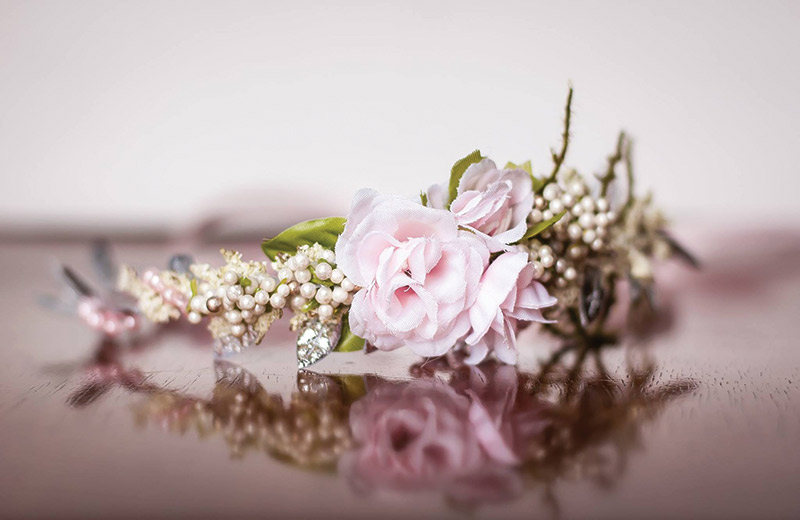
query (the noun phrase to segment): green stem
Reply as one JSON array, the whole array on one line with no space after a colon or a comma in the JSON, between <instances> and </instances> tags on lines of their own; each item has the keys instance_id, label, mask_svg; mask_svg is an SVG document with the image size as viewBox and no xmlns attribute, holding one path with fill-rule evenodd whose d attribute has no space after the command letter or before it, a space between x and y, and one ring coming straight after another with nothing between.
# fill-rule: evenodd
<instances>
[{"instance_id":1,"label":"green stem","mask_svg":"<svg viewBox=\"0 0 800 520\"><path fill-rule=\"evenodd\" d=\"M608 157L608 164L605 174L599 177L601 184L601 196L605 197L607 193L608 187L612 181L616 178L615 170L616 166L623 158L626 139L624 131L619 133L615 153Z\"/></svg>"},{"instance_id":2,"label":"green stem","mask_svg":"<svg viewBox=\"0 0 800 520\"><path fill-rule=\"evenodd\" d=\"M558 172L563 164L567 151L569 143L569 136L571 120L571 106L573 94L573 89L571 85L569 87L565 110L564 129L562 135L562 143L560 152L558 154L554 151L550 150L554 164L553 168L550 174L543 182L539 191L541 191L545 185L555 181Z\"/></svg>"}]
</instances>

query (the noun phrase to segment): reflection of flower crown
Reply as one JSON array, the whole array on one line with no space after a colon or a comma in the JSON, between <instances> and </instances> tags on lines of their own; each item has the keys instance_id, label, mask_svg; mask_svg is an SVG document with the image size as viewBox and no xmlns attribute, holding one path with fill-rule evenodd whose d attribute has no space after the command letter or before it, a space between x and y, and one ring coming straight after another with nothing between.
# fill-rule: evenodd
<instances>
[{"instance_id":1,"label":"reflection of flower crown","mask_svg":"<svg viewBox=\"0 0 800 520\"><path fill-rule=\"evenodd\" d=\"M355 195L348 218L326 218L301 223L262 243L269 261L244 261L239 253L223 250L224 267L178 261L175 269L138 274L128 266L120 271L119 288L137 299L139 312L159 324L185 316L191 324L207 320L219 353L236 352L260 342L271 325L287 308L295 312L290 325L297 331L298 365L305 368L333 351L355 351L367 345L386 351L405 346L426 357L440 356L456 348L464 351L470 364L478 363L491 353L507 364L517 363L516 333L532 322L544 323L548 331L573 339L605 338L603 327L615 296L615 281L629 280L633 304L643 303L652 292L651 259L684 252L664 231L665 221L650 205L650 199L634 197L630 142L622 133L595 190L590 190L586 178L563 165L569 142L572 92L570 88L561 148L552 154L554 164L548 175L535 175L530 162L499 166L476 151L454 163L448 183L433 186L421 193L419 202L362 189ZM131 328L137 322L125 316L122 324L104 324L104 313L86 303L84 319L110 334ZM627 192L612 193L619 165L626 167Z\"/></svg>"},{"instance_id":2,"label":"reflection of flower crown","mask_svg":"<svg viewBox=\"0 0 800 520\"><path fill-rule=\"evenodd\" d=\"M585 369L581 357L575 366L549 365L537 374L523 373L512 367L490 362L481 367L452 368L445 363L429 363L415 367L416 378L409 381L389 381L376 376L327 376L301 371L297 377L297 386L287 404L279 394L268 392L253 375L231 363L216 361L217 382L210 398L197 397L142 381L134 382L118 370L119 384L148 395L135 409L139 425L153 424L180 435L193 430L200 436L222 436L236 458L259 451L277 460L308 469L338 471L358 492L389 491L414 492L436 490L461 507L518 498L526 485L547 487L571 475L583 475L605 486L621 476L630 450L641 445L641 425L655 418L665 404L695 388L692 380L655 383L653 366L630 370L625 380Z\"/></svg>"}]
</instances>

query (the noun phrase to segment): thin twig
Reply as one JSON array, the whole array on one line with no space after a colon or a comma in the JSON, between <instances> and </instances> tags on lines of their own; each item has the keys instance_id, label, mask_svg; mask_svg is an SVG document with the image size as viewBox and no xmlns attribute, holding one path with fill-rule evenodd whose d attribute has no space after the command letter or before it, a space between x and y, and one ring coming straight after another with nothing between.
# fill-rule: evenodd
<instances>
[{"instance_id":1,"label":"thin twig","mask_svg":"<svg viewBox=\"0 0 800 520\"><path fill-rule=\"evenodd\" d=\"M543 181L541 189L547 184L555 181L557 174L563 163L567 152L569 141L571 118L571 106L573 94L573 89L571 85L569 87L565 110L564 129L562 135L562 145L559 154L552 150L551 153L554 164L553 169L548 177Z\"/></svg>"},{"instance_id":2,"label":"thin twig","mask_svg":"<svg viewBox=\"0 0 800 520\"><path fill-rule=\"evenodd\" d=\"M599 177L599 181L601 182L601 196L605 197L610 183L616 178L615 169L617 164L623 159L624 155L623 151L625 146L626 137L624 132L620 132L617 141L615 153L608 157L608 164L605 174Z\"/></svg>"},{"instance_id":3,"label":"thin twig","mask_svg":"<svg viewBox=\"0 0 800 520\"><path fill-rule=\"evenodd\" d=\"M626 170L627 182L627 194L626 201L620 213L625 214L633 204L634 196L634 173L632 161L632 148L633 144L631 140L627 138L627 142L625 147L624 160Z\"/></svg>"}]
</instances>

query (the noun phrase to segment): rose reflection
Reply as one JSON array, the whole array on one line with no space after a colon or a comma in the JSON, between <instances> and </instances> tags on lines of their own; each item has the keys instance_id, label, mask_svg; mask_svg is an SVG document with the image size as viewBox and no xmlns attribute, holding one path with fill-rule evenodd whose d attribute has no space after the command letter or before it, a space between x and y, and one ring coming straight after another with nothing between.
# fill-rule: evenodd
<instances>
[{"instance_id":1,"label":"rose reflection","mask_svg":"<svg viewBox=\"0 0 800 520\"><path fill-rule=\"evenodd\" d=\"M115 384L147 396L134 408L139 425L156 425L181 435L193 430L199 437L223 436L235 458L258 451L278 460L309 469L336 471L359 493L436 491L456 506L470 508L484 503L511 501L530 488L542 488L552 506L554 482L574 476L590 479L603 487L612 486L624 472L628 456L642 444L642 425L655 418L668 402L692 390L696 384L687 379L658 384L654 379L654 366L628 370L627 377L612 377L604 370L598 356L596 370L586 369L582 355L572 368L553 363L535 374L519 372L515 367L495 364L451 368L443 361L426 363L411 368L415 378L409 381L393 381L374 376L328 376L307 372L298 373L297 386L287 403L279 394L268 392L254 376L232 362L215 363L217 382L209 399L155 386L133 371L104 371L102 384L108 386L116 373L121 377ZM89 404L79 399L70 400L76 406Z\"/></svg>"}]
</instances>

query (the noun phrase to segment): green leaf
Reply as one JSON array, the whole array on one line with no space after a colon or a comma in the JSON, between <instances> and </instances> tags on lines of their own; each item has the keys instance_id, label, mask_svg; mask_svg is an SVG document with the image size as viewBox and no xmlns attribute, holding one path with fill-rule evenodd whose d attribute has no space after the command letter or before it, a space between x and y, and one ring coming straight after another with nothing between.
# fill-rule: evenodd
<instances>
[{"instance_id":1,"label":"green leaf","mask_svg":"<svg viewBox=\"0 0 800 520\"><path fill-rule=\"evenodd\" d=\"M544 181L534 176L532 169L532 165L530 160L520 164L516 164L512 162L508 162L505 166L505 169L520 169L525 171L529 173L532 183L532 188L534 192L538 192L544 185Z\"/></svg>"},{"instance_id":2,"label":"green leaf","mask_svg":"<svg viewBox=\"0 0 800 520\"><path fill-rule=\"evenodd\" d=\"M422 190L420 192L420 197L421 203L423 206L427 206L428 204L428 197L426 193Z\"/></svg>"},{"instance_id":3,"label":"green leaf","mask_svg":"<svg viewBox=\"0 0 800 520\"><path fill-rule=\"evenodd\" d=\"M550 227L561 219L565 215L566 209L558 214L547 220L538 223L530 227L525 234L517 243L527 240L531 239Z\"/></svg>"},{"instance_id":4,"label":"green leaf","mask_svg":"<svg viewBox=\"0 0 800 520\"><path fill-rule=\"evenodd\" d=\"M239 282L239 284L243 287L248 287L252 285L252 281L248 278L247 277L243 277Z\"/></svg>"},{"instance_id":5,"label":"green leaf","mask_svg":"<svg viewBox=\"0 0 800 520\"><path fill-rule=\"evenodd\" d=\"M187 313L191 311L191 298L192 298L198 294L198 285L197 280L196 278L192 278L190 282L190 286L191 294L190 299L188 304L187 302L186 309Z\"/></svg>"},{"instance_id":6,"label":"green leaf","mask_svg":"<svg viewBox=\"0 0 800 520\"><path fill-rule=\"evenodd\" d=\"M448 209L450 204L456 198L458 186L461 178L469 166L484 159L479 150L476 150L458 161L453 165L449 182L449 192Z\"/></svg>"},{"instance_id":7,"label":"green leaf","mask_svg":"<svg viewBox=\"0 0 800 520\"><path fill-rule=\"evenodd\" d=\"M275 260L279 253L295 254L298 246L318 243L324 247L331 249L336 245L339 235L343 232L346 220L344 217L330 217L302 222L285 230L273 238L265 239L262 243L262 250L271 260Z\"/></svg>"},{"instance_id":8,"label":"green leaf","mask_svg":"<svg viewBox=\"0 0 800 520\"><path fill-rule=\"evenodd\" d=\"M336 352L350 352L359 351L364 349L365 341L364 339L357 336L350 331L349 320L349 315L345 314L342 318L343 322L340 340L334 350Z\"/></svg>"}]
</instances>

